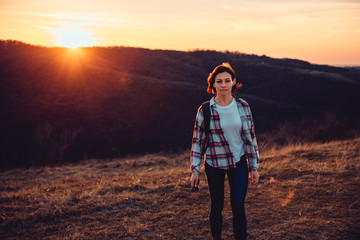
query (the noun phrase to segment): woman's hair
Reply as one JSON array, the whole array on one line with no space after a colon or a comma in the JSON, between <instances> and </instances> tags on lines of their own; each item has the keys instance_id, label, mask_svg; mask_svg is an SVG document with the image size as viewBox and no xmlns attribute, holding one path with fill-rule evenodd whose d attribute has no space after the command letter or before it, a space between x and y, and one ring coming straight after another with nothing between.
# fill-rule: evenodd
<instances>
[{"instance_id":1,"label":"woman's hair","mask_svg":"<svg viewBox=\"0 0 360 240\"><path fill-rule=\"evenodd\" d=\"M213 86L215 79L216 76L220 73L227 72L231 75L232 79L234 82L235 83L232 88L232 93L234 93L237 89L237 88L241 86L236 84L236 76L235 72L231 66L230 65L230 64L225 62L220 65L217 66L209 75L207 79L208 85L207 92L211 94L216 94L216 90Z\"/></svg>"}]
</instances>

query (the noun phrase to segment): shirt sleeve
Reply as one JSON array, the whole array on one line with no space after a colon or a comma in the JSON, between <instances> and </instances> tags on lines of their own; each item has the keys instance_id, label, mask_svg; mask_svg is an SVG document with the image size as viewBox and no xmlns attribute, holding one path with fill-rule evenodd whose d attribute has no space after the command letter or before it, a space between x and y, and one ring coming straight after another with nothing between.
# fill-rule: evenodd
<instances>
[{"instance_id":1,"label":"shirt sleeve","mask_svg":"<svg viewBox=\"0 0 360 240\"><path fill-rule=\"evenodd\" d=\"M246 111L249 118L248 120L250 125L250 140L249 138L244 142L247 156L248 157L249 167L252 170L257 170L259 166L259 154L257 141L255 133L254 121L253 118L249 105L247 103L246 107Z\"/></svg>"},{"instance_id":2,"label":"shirt sleeve","mask_svg":"<svg viewBox=\"0 0 360 240\"><path fill-rule=\"evenodd\" d=\"M206 140L204 117L202 107L201 105L198 110L195 122L193 133L191 152L191 158L190 156L191 164L191 169L192 173L197 174L199 171L201 162L203 158L204 153L203 149L205 148Z\"/></svg>"}]
</instances>

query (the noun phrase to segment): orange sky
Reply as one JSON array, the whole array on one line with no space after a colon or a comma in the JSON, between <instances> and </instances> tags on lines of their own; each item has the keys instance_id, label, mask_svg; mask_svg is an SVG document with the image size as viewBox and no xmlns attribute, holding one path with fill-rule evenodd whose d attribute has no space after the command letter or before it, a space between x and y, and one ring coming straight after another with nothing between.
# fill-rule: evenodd
<instances>
[{"instance_id":1,"label":"orange sky","mask_svg":"<svg viewBox=\"0 0 360 240\"><path fill-rule=\"evenodd\" d=\"M360 0L240 0L132 0L85 0L61 0L57 1L41 0L0 0L0 39L14 39L37 45L74 47L81 46L107 46L120 45L160 49L188 50L197 49L228 50L252 54L265 55L278 58L295 58L321 64L340 65L360 65Z\"/></svg>"}]
</instances>

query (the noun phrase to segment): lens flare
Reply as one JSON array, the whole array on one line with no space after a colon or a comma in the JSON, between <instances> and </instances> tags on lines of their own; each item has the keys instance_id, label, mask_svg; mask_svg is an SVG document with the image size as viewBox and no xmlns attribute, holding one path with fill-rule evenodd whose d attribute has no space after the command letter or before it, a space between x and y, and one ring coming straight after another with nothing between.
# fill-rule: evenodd
<instances>
[{"instance_id":1,"label":"lens flare","mask_svg":"<svg viewBox=\"0 0 360 240\"><path fill-rule=\"evenodd\" d=\"M56 40L58 46L70 48L87 47L93 46L95 45L95 41L91 35L91 33L82 31L55 29L57 30L53 30Z\"/></svg>"}]
</instances>

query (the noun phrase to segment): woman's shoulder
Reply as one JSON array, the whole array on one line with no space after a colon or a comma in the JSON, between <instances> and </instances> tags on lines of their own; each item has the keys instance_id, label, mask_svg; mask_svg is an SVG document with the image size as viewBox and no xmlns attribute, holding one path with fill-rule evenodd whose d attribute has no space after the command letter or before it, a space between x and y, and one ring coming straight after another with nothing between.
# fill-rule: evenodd
<instances>
[{"instance_id":1,"label":"woman's shoulder","mask_svg":"<svg viewBox=\"0 0 360 240\"><path fill-rule=\"evenodd\" d=\"M237 96L234 96L234 97L237 102L238 103L239 103L244 106L248 106L249 105L247 101L244 99Z\"/></svg>"},{"instance_id":2,"label":"woman's shoulder","mask_svg":"<svg viewBox=\"0 0 360 240\"><path fill-rule=\"evenodd\" d=\"M202 103L198 108L198 110L202 110L208 106L209 104L210 106L210 101L206 101Z\"/></svg>"}]
</instances>

